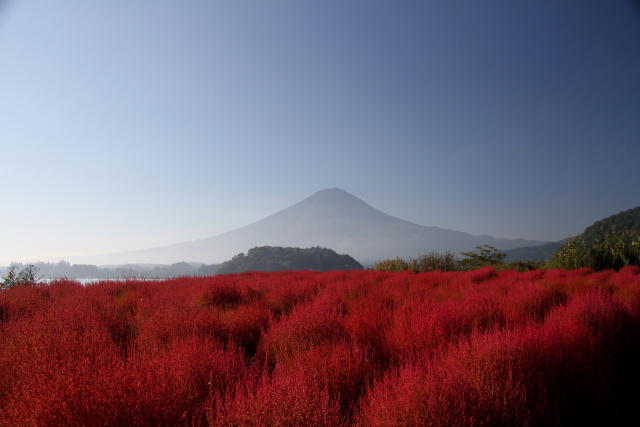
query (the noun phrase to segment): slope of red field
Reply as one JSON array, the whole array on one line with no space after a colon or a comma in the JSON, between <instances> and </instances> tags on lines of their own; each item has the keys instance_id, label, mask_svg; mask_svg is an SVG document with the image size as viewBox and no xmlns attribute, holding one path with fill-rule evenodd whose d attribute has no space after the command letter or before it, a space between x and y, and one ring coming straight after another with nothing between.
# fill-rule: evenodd
<instances>
[{"instance_id":1,"label":"slope of red field","mask_svg":"<svg viewBox=\"0 0 640 427\"><path fill-rule=\"evenodd\" d=\"M107 281L86 287L62 279L48 285L13 288L0 292L0 426L41 425L139 425L298 426L488 425L495 426L617 424L635 416L640 374L640 269L633 268L595 273L589 270L516 272L487 269L462 273L384 273L375 271L254 273L157 281Z\"/></svg>"}]
</instances>

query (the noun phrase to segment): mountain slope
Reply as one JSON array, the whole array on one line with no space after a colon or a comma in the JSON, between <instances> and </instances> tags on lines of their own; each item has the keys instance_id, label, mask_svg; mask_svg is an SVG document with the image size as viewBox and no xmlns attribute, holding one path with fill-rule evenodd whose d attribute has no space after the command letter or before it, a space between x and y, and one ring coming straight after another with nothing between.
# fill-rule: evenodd
<instances>
[{"instance_id":1,"label":"mountain slope","mask_svg":"<svg viewBox=\"0 0 640 427\"><path fill-rule=\"evenodd\" d=\"M618 232L640 233L640 207L629 209L597 221L585 229L578 237L583 238L590 246L598 241L603 241L608 233L615 229ZM545 261L551 259L552 255L566 243L568 239L564 239L558 242L552 242L539 246L530 246L506 250L506 256L505 261Z\"/></svg>"},{"instance_id":2,"label":"mountain slope","mask_svg":"<svg viewBox=\"0 0 640 427\"><path fill-rule=\"evenodd\" d=\"M168 263L183 261L210 263L222 262L253 247L268 246L299 247L304 248L318 246L332 249L340 254L347 254L364 264L398 256L405 258L416 257L421 253L433 251L443 252L450 251L454 253L471 250L476 246L487 244L503 250L518 247L538 245L546 242L518 239L501 239L488 236L476 236L463 232L419 225L388 215L372 207L360 199L339 188L322 190L303 200L285 209L249 225L217 236L152 249L108 255L109 263L126 262L145 262Z\"/></svg>"},{"instance_id":3,"label":"mountain slope","mask_svg":"<svg viewBox=\"0 0 640 427\"><path fill-rule=\"evenodd\" d=\"M634 207L636 208L629 209L595 222L591 226L587 227L581 235L588 243L593 243L599 240L603 240L606 234L611 232L614 229L621 232L626 231L640 233L640 207Z\"/></svg>"},{"instance_id":4,"label":"mountain slope","mask_svg":"<svg viewBox=\"0 0 640 427\"><path fill-rule=\"evenodd\" d=\"M548 260L552 257L553 253L560 249L567 240L566 239L556 242L552 242L537 246L532 246L522 247L506 250L504 251L506 255L504 261L508 262L515 261L544 261Z\"/></svg>"}]
</instances>

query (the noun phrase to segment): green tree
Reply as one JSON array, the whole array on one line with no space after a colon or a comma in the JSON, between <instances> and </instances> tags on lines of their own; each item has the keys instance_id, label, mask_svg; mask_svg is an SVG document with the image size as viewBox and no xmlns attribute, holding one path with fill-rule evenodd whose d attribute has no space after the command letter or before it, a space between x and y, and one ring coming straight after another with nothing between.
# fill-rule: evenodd
<instances>
[{"instance_id":1,"label":"green tree","mask_svg":"<svg viewBox=\"0 0 640 427\"><path fill-rule=\"evenodd\" d=\"M374 270L383 271L407 271L411 269L410 264L406 261L398 257L394 259L389 259L378 262L374 267Z\"/></svg>"},{"instance_id":2,"label":"green tree","mask_svg":"<svg viewBox=\"0 0 640 427\"><path fill-rule=\"evenodd\" d=\"M617 231L614 226L610 232L606 233L603 238L597 238L592 242L581 235L574 239L568 241L558 250L554 254L547 264L547 268L575 269L585 267L598 271L609 269L618 270L626 266L633 265L640 266L640 238L635 231Z\"/></svg>"},{"instance_id":3,"label":"green tree","mask_svg":"<svg viewBox=\"0 0 640 427\"><path fill-rule=\"evenodd\" d=\"M443 271L454 271L458 270L458 264L453 253L448 251L443 254L433 251L432 252L424 254L414 260L410 260L410 269L416 272Z\"/></svg>"},{"instance_id":4,"label":"green tree","mask_svg":"<svg viewBox=\"0 0 640 427\"><path fill-rule=\"evenodd\" d=\"M459 267L454 255L448 251L443 254L434 251L424 254L415 259L410 258L408 262L398 257L378 262L374 267L375 270L384 271L411 271L415 272L446 271L457 271Z\"/></svg>"},{"instance_id":5,"label":"green tree","mask_svg":"<svg viewBox=\"0 0 640 427\"><path fill-rule=\"evenodd\" d=\"M9 267L7 271L7 274L2 282L0 282L0 289L4 289L17 286L36 284L40 279L36 277L37 273L39 269L34 264L29 264L18 272L18 266L14 264Z\"/></svg>"},{"instance_id":6,"label":"green tree","mask_svg":"<svg viewBox=\"0 0 640 427\"><path fill-rule=\"evenodd\" d=\"M502 264L506 254L492 246L488 245L483 245L481 246L477 246L474 251L468 252L461 252L461 255L465 257L457 263L464 269L470 270L480 268L486 266L497 266Z\"/></svg>"}]
</instances>

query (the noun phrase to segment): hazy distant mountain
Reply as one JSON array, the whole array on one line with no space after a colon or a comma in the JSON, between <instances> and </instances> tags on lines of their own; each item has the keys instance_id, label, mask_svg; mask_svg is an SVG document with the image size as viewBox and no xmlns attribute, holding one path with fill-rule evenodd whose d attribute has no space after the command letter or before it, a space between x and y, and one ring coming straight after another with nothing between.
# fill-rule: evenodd
<instances>
[{"instance_id":1,"label":"hazy distant mountain","mask_svg":"<svg viewBox=\"0 0 640 427\"><path fill-rule=\"evenodd\" d=\"M504 251L506 255L504 261L508 262L513 261L545 261L550 259L554 253L563 246L567 239L556 242L552 242L537 246L532 246L522 247L506 250Z\"/></svg>"},{"instance_id":2,"label":"hazy distant mountain","mask_svg":"<svg viewBox=\"0 0 640 427\"><path fill-rule=\"evenodd\" d=\"M398 256L403 258L416 257L423 253L433 251L443 252L450 251L455 253L472 250L477 246L487 244L502 250L543 244L547 242L518 239L501 239L485 235L477 236L464 232L419 225L388 215L372 207L360 199L339 188L322 190L303 200L283 210L247 226L216 236L152 249L112 254L102 257L107 263L137 262L172 263L180 261L215 263L224 261L251 248L261 246L275 246L307 248L316 246L330 248L340 254L348 254L365 265L381 260Z\"/></svg>"}]
</instances>

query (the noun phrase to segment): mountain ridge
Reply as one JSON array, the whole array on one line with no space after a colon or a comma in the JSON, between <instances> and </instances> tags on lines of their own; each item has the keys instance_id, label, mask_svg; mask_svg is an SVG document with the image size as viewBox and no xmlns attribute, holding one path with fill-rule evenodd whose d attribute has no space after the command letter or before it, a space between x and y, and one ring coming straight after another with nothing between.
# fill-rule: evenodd
<instances>
[{"instance_id":1,"label":"mountain ridge","mask_svg":"<svg viewBox=\"0 0 640 427\"><path fill-rule=\"evenodd\" d=\"M486 235L476 236L464 232L420 225L389 215L371 206L362 200L341 189L333 188L318 191L305 199L251 224L214 236L183 242L161 247L103 255L102 258L113 264L119 261L169 263L181 261L212 263L222 262L253 247L266 246L298 247L302 248L318 246L329 248L340 254L347 254L363 264L370 264L381 260L398 256L402 258L415 257L422 253L433 251L443 252L450 251L456 253L471 250L476 246L487 244L502 250L518 247L540 245L548 242L520 239L502 239Z\"/></svg>"},{"instance_id":2,"label":"mountain ridge","mask_svg":"<svg viewBox=\"0 0 640 427\"><path fill-rule=\"evenodd\" d=\"M604 240L606 236L614 230L618 232L640 233L640 206L628 209L596 221L587 228L575 238L584 239L589 245L593 245L598 241ZM523 247L506 250L506 261L546 261L569 240L573 240L574 238L566 238L556 242L550 242L544 245ZM631 235L628 235L624 238L628 238Z\"/></svg>"}]
</instances>

